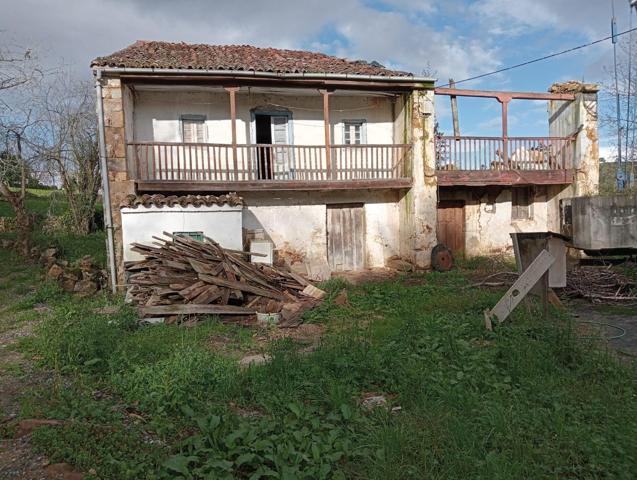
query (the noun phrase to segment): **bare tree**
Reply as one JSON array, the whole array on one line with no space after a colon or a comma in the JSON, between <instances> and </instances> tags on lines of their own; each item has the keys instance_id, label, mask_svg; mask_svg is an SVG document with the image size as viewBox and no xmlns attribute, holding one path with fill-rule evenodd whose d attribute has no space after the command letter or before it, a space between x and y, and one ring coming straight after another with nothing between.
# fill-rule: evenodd
<instances>
[{"instance_id":1,"label":"bare tree","mask_svg":"<svg viewBox=\"0 0 637 480\"><path fill-rule=\"evenodd\" d=\"M7 162L0 158L0 195L4 196L14 211L16 218L17 244L18 250L22 255L28 255L31 244L31 235L33 227L33 221L26 208L25 202L26 196L26 160L22 150L24 132L30 121L30 114L25 123L10 105L11 99L19 97L18 90L29 85L41 78L41 71L35 62L30 49L10 48L0 48L0 103L3 114L0 118L0 135L8 146L11 135L16 140L17 150L13 156L21 164L21 188L15 192L7 180ZM12 154L4 156L4 160L12 159Z\"/></svg>"},{"instance_id":2,"label":"bare tree","mask_svg":"<svg viewBox=\"0 0 637 480\"><path fill-rule=\"evenodd\" d=\"M99 155L97 143L97 121L94 106L93 92L91 83L71 80L67 75L61 73L53 78L47 87L41 89L34 99L38 120L30 131L29 144L40 164L49 169L51 176L57 179L66 194L71 220L69 227L76 233L84 234L89 232L94 215L97 197L101 184L99 172Z\"/></svg>"},{"instance_id":3,"label":"bare tree","mask_svg":"<svg viewBox=\"0 0 637 480\"><path fill-rule=\"evenodd\" d=\"M619 44L617 63L617 88L615 84L614 69L607 69L607 77L604 82L600 100L603 106L600 112L600 125L610 138L617 139L618 135L618 128L621 142L622 169L629 178L634 178L637 159L637 58L629 58L637 54L637 34L631 38L624 38ZM616 96L619 92L619 103L620 113L618 122ZM619 158L619 140L614 146L615 155Z\"/></svg>"}]
</instances>

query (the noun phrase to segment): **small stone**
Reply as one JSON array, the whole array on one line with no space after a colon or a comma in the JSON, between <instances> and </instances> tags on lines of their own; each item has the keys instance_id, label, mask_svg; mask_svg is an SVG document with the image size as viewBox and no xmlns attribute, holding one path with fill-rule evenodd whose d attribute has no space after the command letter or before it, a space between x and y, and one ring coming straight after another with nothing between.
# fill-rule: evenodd
<instances>
[{"instance_id":1,"label":"small stone","mask_svg":"<svg viewBox=\"0 0 637 480\"><path fill-rule=\"evenodd\" d=\"M89 255L87 255L83 257L77 262L78 267L83 271L90 271L92 270L94 266L92 257Z\"/></svg>"},{"instance_id":2,"label":"small stone","mask_svg":"<svg viewBox=\"0 0 637 480\"><path fill-rule=\"evenodd\" d=\"M46 275L47 279L56 281L60 279L60 277L64 274L64 270L61 266L57 264L53 264L48 271Z\"/></svg>"},{"instance_id":3,"label":"small stone","mask_svg":"<svg viewBox=\"0 0 637 480\"><path fill-rule=\"evenodd\" d=\"M260 365L266 363L271 360L271 356L266 354L258 354L254 355L250 355L243 357L239 362L240 367L247 367L251 365Z\"/></svg>"},{"instance_id":4,"label":"small stone","mask_svg":"<svg viewBox=\"0 0 637 480\"><path fill-rule=\"evenodd\" d=\"M387 407L387 399L382 395L376 395L374 396L370 396L365 398L362 402L362 406L368 410L371 410L375 408L382 407Z\"/></svg>"},{"instance_id":5,"label":"small stone","mask_svg":"<svg viewBox=\"0 0 637 480\"><path fill-rule=\"evenodd\" d=\"M410 272L414 270L414 266L409 262L399 257L392 257L386 260L386 266L392 269L403 272Z\"/></svg>"},{"instance_id":6,"label":"small stone","mask_svg":"<svg viewBox=\"0 0 637 480\"><path fill-rule=\"evenodd\" d=\"M84 279L76 282L73 291L80 296L84 297L92 295L96 293L98 289L97 284L93 281L89 279Z\"/></svg>"},{"instance_id":7,"label":"small stone","mask_svg":"<svg viewBox=\"0 0 637 480\"><path fill-rule=\"evenodd\" d=\"M67 276L65 275L62 280L61 285L62 289L67 292L71 293L75 292L75 288L77 281L77 279L71 276Z\"/></svg>"}]
</instances>

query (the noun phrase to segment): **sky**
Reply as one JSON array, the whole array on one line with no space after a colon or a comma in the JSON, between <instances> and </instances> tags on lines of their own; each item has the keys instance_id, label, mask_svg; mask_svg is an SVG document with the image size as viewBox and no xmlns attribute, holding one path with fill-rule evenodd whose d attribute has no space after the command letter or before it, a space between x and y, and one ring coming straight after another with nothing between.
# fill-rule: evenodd
<instances>
[{"instance_id":1,"label":"sky","mask_svg":"<svg viewBox=\"0 0 637 480\"><path fill-rule=\"evenodd\" d=\"M278 0L267 2L255 0L0 0L0 40L3 44L34 49L43 63L55 65L64 64L79 76L90 77L89 63L93 58L115 52L139 39L221 44L240 44L314 50L352 59L376 60L385 66L435 77L441 85L453 77L456 81L604 37L610 34L611 0L322 0L318 1ZM574 79L589 82L605 81L612 59L612 43L608 41L572 54L475 81L463 83L459 87L499 90L544 91L554 82ZM498 135L500 128L499 104L494 100L459 99L461 133L465 135ZM548 133L545 102L513 101L508 126L511 135L544 135ZM443 131L450 132L450 110L447 97L439 97L435 108ZM628 0L614 0L619 31L627 30L629 19ZM605 149L610 137L601 141Z\"/></svg>"}]
</instances>

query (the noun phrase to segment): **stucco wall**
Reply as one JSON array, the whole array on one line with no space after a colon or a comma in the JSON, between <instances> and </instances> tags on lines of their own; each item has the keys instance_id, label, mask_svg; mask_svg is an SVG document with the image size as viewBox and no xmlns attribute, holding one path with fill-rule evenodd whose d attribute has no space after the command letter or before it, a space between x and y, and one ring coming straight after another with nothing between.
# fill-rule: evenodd
<instances>
[{"instance_id":1,"label":"stucco wall","mask_svg":"<svg viewBox=\"0 0 637 480\"><path fill-rule=\"evenodd\" d=\"M177 205L172 207L166 207L161 208L154 206L121 209L124 261L129 261L143 259L141 255L131 250L131 243L153 244L153 236L161 236L164 231L171 233L178 232L200 232L213 239L225 248L240 250L243 248L242 235L242 206L234 207L227 205L207 207L203 206L197 207L192 205L184 207Z\"/></svg>"},{"instance_id":2,"label":"stucco wall","mask_svg":"<svg viewBox=\"0 0 637 480\"><path fill-rule=\"evenodd\" d=\"M302 259L312 276L325 279L329 274L327 251L327 205L360 203L364 204L365 228L366 268L383 267L386 259L399 253L399 223L398 208L399 194L394 191L354 191L350 192L286 192L265 194L245 192L241 193L246 205L243 216L243 227L247 230L263 229L267 238L272 240L281 257L291 259Z\"/></svg>"},{"instance_id":3,"label":"stucco wall","mask_svg":"<svg viewBox=\"0 0 637 480\"><path fill-rule=\"evenodd\" d=\"M560 232L555 216L559 214L554 208L556 198L568 187L550 186L536 186L531 207L532 218L524 220L512 220L512 188L505 188L488 193L483 189L472 188L460 189L442 189L440 193L441 200L463 200L465 204L465 255L474 256L507 253L512 254L512 244L510 233L519 232L532 232L553 231Z\"/></svg>"},{"instance_id":4,"label":"stucco wall","mask_svg":"<svg viewBox=\"0 0 637 480\"><path fill-rule=\"evenodd\" d=\"M138 91L135 95L134 141L181 142L180 116L190 114L206 116L207 143L231 143L231 128L229 98L228 92L210 91ZM287 111L291 113L290 132L295 145L324 145L323 99L321 95L313 90L313 95L292 95L249 93L245 89L236 93L237 117L237 142L241 144L254 143L253 126L251 122L251 109L260 108L270 111ZM340 91L330 95L330 119L332 140L334 144L343 144L343 120L366 120L367 143L392 144L394 133L393 99L386 97L357 95L345 97Z\"/></svg>"}]
</instances>

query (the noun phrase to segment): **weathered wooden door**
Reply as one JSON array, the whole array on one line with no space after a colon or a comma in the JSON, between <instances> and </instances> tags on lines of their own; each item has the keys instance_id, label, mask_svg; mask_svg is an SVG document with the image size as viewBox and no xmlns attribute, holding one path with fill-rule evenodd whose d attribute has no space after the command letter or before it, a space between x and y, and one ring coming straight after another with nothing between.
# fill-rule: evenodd
<instances>
[{"instance_id":1,"label":"weathered wooden door","mask_svg":"<svg viewBox=\"0 0 637 480\"><path fill-rule=\"evenodd\" d=\"M365 234L364 213L363 204L336 204L327 206L327 222L328 256L330 266L333 271L363 270L365 266Z\"/></svg>"},{"instance_id":2,"label":"weathered wooden door","mask_svg":"<svg viewBox=\"0 0 637 480\"><path fill-rule=\"evenodd\" d=\"M437 212L437 241L447 246L454 254L463 253L465 249L465 219L464 202L460 200L443 200L439 202Z\"/></svg>"}]
</instances>

